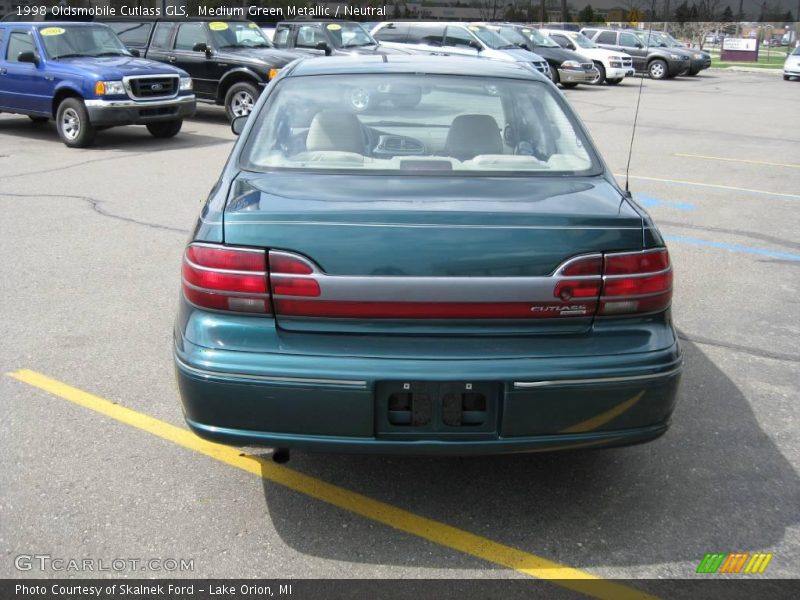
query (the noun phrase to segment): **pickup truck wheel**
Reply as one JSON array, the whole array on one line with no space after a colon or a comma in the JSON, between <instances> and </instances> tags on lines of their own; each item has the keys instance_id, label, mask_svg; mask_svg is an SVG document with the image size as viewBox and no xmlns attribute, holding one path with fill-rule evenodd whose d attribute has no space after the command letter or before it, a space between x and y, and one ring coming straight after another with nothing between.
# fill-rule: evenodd
<instances>
[{"instance_id":1,"label":"pickup truck wheel","mask_svg":"<svg viewBox=\"0 0 800 600\"><path fill-rule=\"evenodd\" d=\"M90 120L83 101L77 98L70 97L65 99L59 104L56 117L56 125L60 138L68 147L81 148L91 145L94 139L96 131Z\"/></svg>"},{"instance_id":2,"label":"pickup truck wheel","mask_svg":"<svg viewBox=\"0 0 800 600\"><path fill-rule=\"evenodd\" d=\"M554 84L558 84L560 80L560 77L557 70L551 65L549 65L550 74L550 78Z\"/></svg>"},{"instance_id":3,"label":"pickup truck wheel","mask_svg":"<svg viewBox=\"0 0 800 600\"><path fill-rule=\"evenodd\" d=\"M146 126L151 135L157 138L170 138L176 136L181 129L183 120L178 120L149 123Z\"/></svg>"},{"instance_id":4,"label":"pickup truck wheel","mask_svg":"<svg viewBox=\"0 0 800 600\"><path fill-rule=\"evenodd\" d=\"M596 62L595 61L594 66L597 72L597 74L591 82L592 85L599 85L603 83L606 79L606 71L602 63Z\"/></svg>"},{"instance_id":5,"label":"pickup truck wheel","mask_svg":"<svg viewBox=\"0 0 800 600\"><path fill-rule=\"evenodd\" d=\"M668 68L667 64L664 60L658 59L654 59L648 66L648 73L651 79L657 80L661 80L667 78L668 74Z\"/></svg>"},{"instance_id":6,"label":"pickup truck wheel","mask_svg":"<svg viewBox=\"0 0 800 600\"><path fill-rule=\"evenodd\" d=\"M225 96L225 107L228 118L231 121L237 117L249 115L252 111L259 94L258 90L255 85L248 82L240 82L232 85L228 90Z\"/></svg>"},{"instance_id":7,"label":"pickup truck wheel","mask_svg":"<svg viewBox=\"0 0 800 600\"><path fill-rule=\"evenodd\" d=\"M29 119L33 122L38 124L41 123L45 123L49 121L49 117L36 116L28 115Z\"/></svg>"},{"instance_id":8,"label":"pickup truck wheel","mask_svg":"<svg viewBox=\"0 0 800 600\"><path fill-rule=\"evenodd\" d=\"M616 85L620 83L623 79L624 78L615 78L611 79L606 79L606 83L609 85Z\"/></svg>"}]
</instances>

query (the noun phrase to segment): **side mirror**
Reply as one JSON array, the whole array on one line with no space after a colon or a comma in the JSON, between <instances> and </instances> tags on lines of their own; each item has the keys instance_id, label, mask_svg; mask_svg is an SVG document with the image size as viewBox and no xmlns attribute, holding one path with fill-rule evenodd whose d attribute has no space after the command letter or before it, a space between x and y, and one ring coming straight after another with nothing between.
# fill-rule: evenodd
<instances>
[{"instance_id":1,"label":"side mirror","mask_svg":"<svg viewBox=\"0 0 800 600\"><path fill-rule=\"evenodd\" d=\"M639 49L642 49L644 47L642 43L638 42L636 42L635 47Z\"/></svg>"},{"instance_id":2,"label":"side mirror","mask_svg":"<svg viewBox=\"0 0 800 600\"><path fill-rule=\"evenodd\" d=\"M137 49L130 49L129 51L132 56L135 57L141 57L141 54L139 50Z\"/></svg>"},{"instance_id":3,"label":"side mirror","mask_svg":"<svg viewBox=\"0 0 800 600\"><path fill-rule=\"evenodd\" d=\"M330 47L326 42L322 41L323 42L319 42L316 46L316 49L319 50L324 51L326 56L330 56L332 53L332 51Z\"/></svg>"},{"instance_id":4,"label":"side mirror","mask_svg":"<svg viewBox=\"0 0 800 600\"><path fill-rule=\"evenodd\" d=\"M32 51L26 51L19 53L17 61L21 63L29 63L33 64L37 66L39 65L39 59L37 55Z\"/></svg>"},{"instance_id":5,"label":"side mirror","mask_svg":"<svg viewBox=\"0 0 800 600\"><path fill-rule=\"evenodd\" d=\"M238 116L233 119L231 123L231 129L234 134L238 136L243 131L247 121L248 116Z\"/></svg>"},{"instance_id":6,"label":"side mirror","mask_svg":"<svg viewBox=\"0 0 800 600\"><path fill-rule=\"evenodd\" d=\"M474 40L469 41L469 46L474 49L480 52L483 50L483 46L478 42Z\"/></svg>"},{"instance_id":7,"label":"side mirror","mask_svg":"<svg viewBox=\"0 0 800 600\"><path fill-rule=\"evenodd\" d=\"M568 49L574 51L578 50L577 49L575 45L571 43L568 43L567 46Z\"/></svg>"},{"instance_id":8,"label":"side mirror","mask_svg":"<svg viewBox=\"0 0 800 600\"><path fill-rule=\"evenodd\" d=\"M192 50L195 52L204 52L208 58L211 56L212 50L207 44L203 42L199 42L193 46Z\"/></svg>"}]
</instances>

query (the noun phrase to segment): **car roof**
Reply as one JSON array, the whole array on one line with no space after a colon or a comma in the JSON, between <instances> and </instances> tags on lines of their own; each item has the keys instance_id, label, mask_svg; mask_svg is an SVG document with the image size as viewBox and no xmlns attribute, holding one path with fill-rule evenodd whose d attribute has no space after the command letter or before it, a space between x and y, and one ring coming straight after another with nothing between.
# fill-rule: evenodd
<instances>
[{"instance_id":1,"label":"car roof","mask_svg":"<svg viewBox=\"0 0 800 600\"><path fill-rule=\"evenodd\" d=\"M466 76L478 75L488 77L495 77L541 81L549 81L546 77L517 63L479 58L468 57L415 55L366 55L355 57L351 56L307 58L299 61L288 76L301 76L335 74L374 74L397 73L432 74L448 74Z\"/></svg>"}]
</instances>

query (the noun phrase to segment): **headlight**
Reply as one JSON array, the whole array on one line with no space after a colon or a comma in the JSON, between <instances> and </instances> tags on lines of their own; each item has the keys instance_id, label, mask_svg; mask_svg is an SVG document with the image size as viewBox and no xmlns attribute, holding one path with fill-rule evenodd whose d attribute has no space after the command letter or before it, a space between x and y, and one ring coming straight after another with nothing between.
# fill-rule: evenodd
<instances>
[{"instance_id":1,"label":"headlight","mask_svg":"<svg viewBox=\"0 0 800 600\"><path fill-rule=\"evenodd\" d=\"M672 60L680 60L681 58L681 56L676 54L671 54L669 55Z\"/></svg>"},{"instance_id":2,"label":"headlight","mask_svg":"<svg viewBox=\"0 0 800 600\"><path fill-rule=\"evenodd\" d=\"M624 61L624 57L622 56L612 56L611 59L612 60L620 62L622 62Z\"/></svg>"},{"instance_id":3,"label":"headlight","mask_svg":"<svg viewBox=\"0 0 800 600\"><path fill-rule=\"evenodd\" d=\"M274 78L279 74L280 70L279 68L271 68L268 73L268 77L270 81Z\"/></svg>"},{"instance_id":4,"label":"headlight","mask_svg":"<svg viewBox=\"0 0 800 600\"><path fill-rule=\"evenodd\" d=\"M576 61L570 60L569 60L562 62L561 67L567 69L580 69L581 67L580 63Z\"/></svg>"},{"instance_id":5,"label":"headlight","mask_svg":"<svg viewBox=\"0 0 800 600\"><path fill-rule=\"evenodd\" d=\"M191 77L180 77L179 90L182 91L191 91L193 88L193 81Z\"/></svg>"},{"instance_id":6,"label":"headlight","mask_svg":"<svg viewBox=\"0 0 800 600\"><path fill-rule=\"evenodd\" d=\"M122 81L98 81L95 85L95 95L125 95L126 91Z\"/></svg>"},{"instance_id":7,"label":"headlight","mask_svg":"<svg viewBox=\"0 0 800 600\"><path fill-rule=\"evenodd\" d=\"M698 54L694 54L694 58L697 59L702 59L705 57L701 54L697 53Z\"/></svg>"}]
</instances>

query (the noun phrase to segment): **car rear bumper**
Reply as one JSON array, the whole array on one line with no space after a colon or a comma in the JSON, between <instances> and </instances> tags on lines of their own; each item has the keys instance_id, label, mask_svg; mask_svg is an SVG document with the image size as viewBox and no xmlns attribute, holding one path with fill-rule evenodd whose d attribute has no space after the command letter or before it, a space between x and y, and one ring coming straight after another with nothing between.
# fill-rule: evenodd
<instances>
[{"instance_id":1,"label":"car rear bumper","mask_svg":"<svg viewBox=\"0 0 800 600\"><path fill-rule=\"evenodd\" d=\"M597 71L595 69L589 70L579 69L570 69L558 68L560 83L591 83L597 75Z\"/></svg>"},{"instance_id":2,"label":"car rear bumper","mask_svg":"<svg viewBox=\"0 0 800 600\"><path fill-rule=\"evenodd\" d=\"M676 400L682 367L681 351L676 338L669 347L657 351L610 356L442 359L401 357L393 358L319 354L251 353L192 345L176 330L175 365L186 422L200 437L225 444L297 448L315 451L424 454L486 454L628 445L656 438L666 431ZM491 386L498 391L488 426L478 431L464 425L458 428L386 425L387 404L384 391L387 384L399 389L408 381L430 386L475 384ZM433 394L433 406L442 400Z\"/></svg>"},{"instance_id":3,"label":"car rear bumper","mask_svg":"<svg viewBox=\"0 0 800 600\"><path fill-rule=\"evenodd\" d=\"M110 100L96 99L85 100L85 104L92 124L98 126L105 126L139 124L145 124L154 122L178 120L193 116L196 109L196 100L194 94L161 101Z\"/></svg>"}]
</instances>

